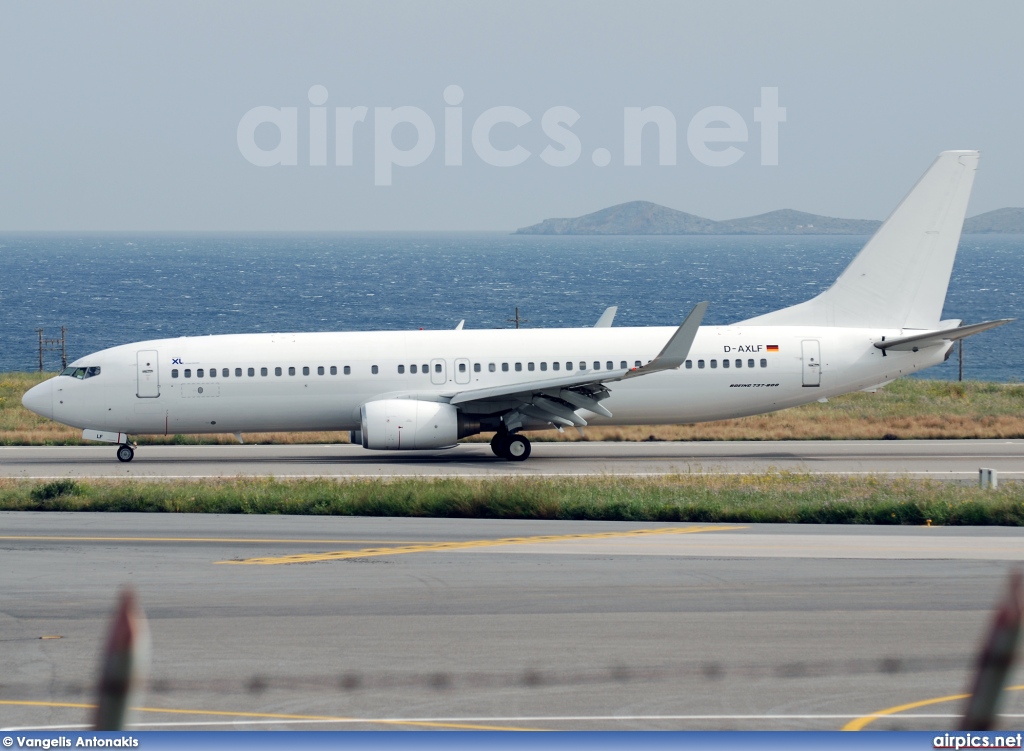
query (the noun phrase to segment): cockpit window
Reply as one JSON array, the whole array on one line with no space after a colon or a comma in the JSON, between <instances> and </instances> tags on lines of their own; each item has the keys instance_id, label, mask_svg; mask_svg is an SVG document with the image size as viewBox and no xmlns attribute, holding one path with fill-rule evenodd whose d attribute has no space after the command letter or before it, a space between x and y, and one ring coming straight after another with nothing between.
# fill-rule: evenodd
<instances>
[{"instance_id":1,"label":"cockpit window","mask_svg":"<svg viewBox=\"0 0 1024 751\"><path fill-rule=\"evenodd\" d=\"M99 375L101 371L101 368L97 366L89 367L76 367L72 366L67 368L60 373L61 376L70 376L81 380Z\"/></svg>"}]
</instances>

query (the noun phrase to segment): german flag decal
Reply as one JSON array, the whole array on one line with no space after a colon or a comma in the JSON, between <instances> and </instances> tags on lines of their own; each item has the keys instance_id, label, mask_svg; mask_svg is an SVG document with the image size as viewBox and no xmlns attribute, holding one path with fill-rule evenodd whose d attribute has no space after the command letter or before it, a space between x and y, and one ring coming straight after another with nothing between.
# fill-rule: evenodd
<instances>
[{"instance_id":1,"label":"german flag decal","mask_svg":"<svg viewBox=\"0 0 1024 751\"><path fill-rule=\"evenodd\" d=\"M778 352L779 350L779 346L777 345L776 345L771 344L767 345L767 351L770 352Z\"/></svg>"}]
</instances>

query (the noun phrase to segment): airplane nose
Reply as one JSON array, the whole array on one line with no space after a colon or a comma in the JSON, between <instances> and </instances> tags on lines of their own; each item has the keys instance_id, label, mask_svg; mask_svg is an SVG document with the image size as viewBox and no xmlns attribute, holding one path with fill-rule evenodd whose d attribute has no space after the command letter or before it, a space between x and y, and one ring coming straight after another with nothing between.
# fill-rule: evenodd
<instances>
[{"instance_id":1,"label":"airplane nose","mask_svg":"<svg viewBox=\"0 0 1024 751\"><path fill-rule=\"evenodd\" d=\"M30 389L23 395L22 403L25 408L44 417L53 419L53 387L52 380L48 380Z\"/></svg>"}]
</instances>

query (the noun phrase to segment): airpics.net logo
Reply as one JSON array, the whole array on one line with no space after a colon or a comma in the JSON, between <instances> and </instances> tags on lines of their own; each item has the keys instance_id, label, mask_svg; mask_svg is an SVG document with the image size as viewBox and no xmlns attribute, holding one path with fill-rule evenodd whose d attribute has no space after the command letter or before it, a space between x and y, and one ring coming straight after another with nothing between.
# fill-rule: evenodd
<instances>
[{"instance_id":1,"label":"airpics.net logo","mask_svg":"<svg viewBox=\"0 0 1024 751\"><path fill-rule=\"evenodd\" d=\"M301 140L303 162L313 167L327 167L329 144L333 144L333 162L336 167L352 167L357 146L361 151L372 144L375 186L392 186L396 167L408 169L425 164L435 152L439 135L434 121L426 111L414 106L374 107L371 124L369 106L337 106L329 115L327 88L319 84L310 87L308 113L302 112L309 138L300 138L300 107L255 106L244 114L237 126L237 145L244 159L259 167L298 166ZM443 89L444 110L441 134L444 167L461 167L465 162L467 126L472 153L481 164L502 168L516 167L535 157L550 167L563 168L576 164L584 154L584 145L572 128L581 120L581 114L569 106L553 106L541 114L538 127L549 142L536 155L519 143L510 146L506 136L498 147L492 134L498 127L518 134L536 121L520 107L492 106L473 117L463 109L464 89L454 84ZM730 167L745 157L751 137L747 119L734 108L709 105L690 117L684 135L689 153L698 163L712 167ZM657 131L657 163L661 166L677 165L678 124L674 112L663 106L623 107L621 165L629 167L643 165L642 137L648 128ZM779 164L779 126L786 121L786 108L779 106L778 87L761 87L760 103L752 108L752 121L759 132L760 165L774 166ZM617 155L603 145L590 151L591 162L600 168L610 165ZM276 145L266 149L266 139L256 137L259 129L276 131ZM396 138L404 130L413 138Z\"/></svg>"}]
</instances>

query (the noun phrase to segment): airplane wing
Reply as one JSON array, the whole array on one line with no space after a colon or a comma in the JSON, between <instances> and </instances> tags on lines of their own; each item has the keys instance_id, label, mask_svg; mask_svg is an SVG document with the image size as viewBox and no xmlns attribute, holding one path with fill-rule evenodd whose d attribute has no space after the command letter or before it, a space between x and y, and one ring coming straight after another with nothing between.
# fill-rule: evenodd
<instances>
[{"instance_id":1,"label":"airplane wing","mask_svg":"<svg viewBox=\"0 0 1024 751\"><path fill-rule=\"evenodd\" d=\"M611 394L608 384L657 372L679 368L685 360L698 330L708 304L702 301L693 309L653 361L638 368L582 372L575 375L479 389L471 389L451 394L450 404L469 404L475 402L498 402L511 403L502 418L509 431L517 429L530 420L548 422L560 429L564 425L580 428L588 423L576 411L583 409L608 417L613 414L599 403Z\"/></svg>"},{"instance_id":2,"label":"airplane wing","mask_svg":"<svg viewBox=\"0 0 1024 751\"><path fill-rule=\"evenodd\" d=\"M1000 319L997 320L914 335L882 340L874 343L875 347L884 351L888 350L899 351L918 351L925 348L951 342L1009 323L1015 319Z\"/></svg>"}]
</instances>

